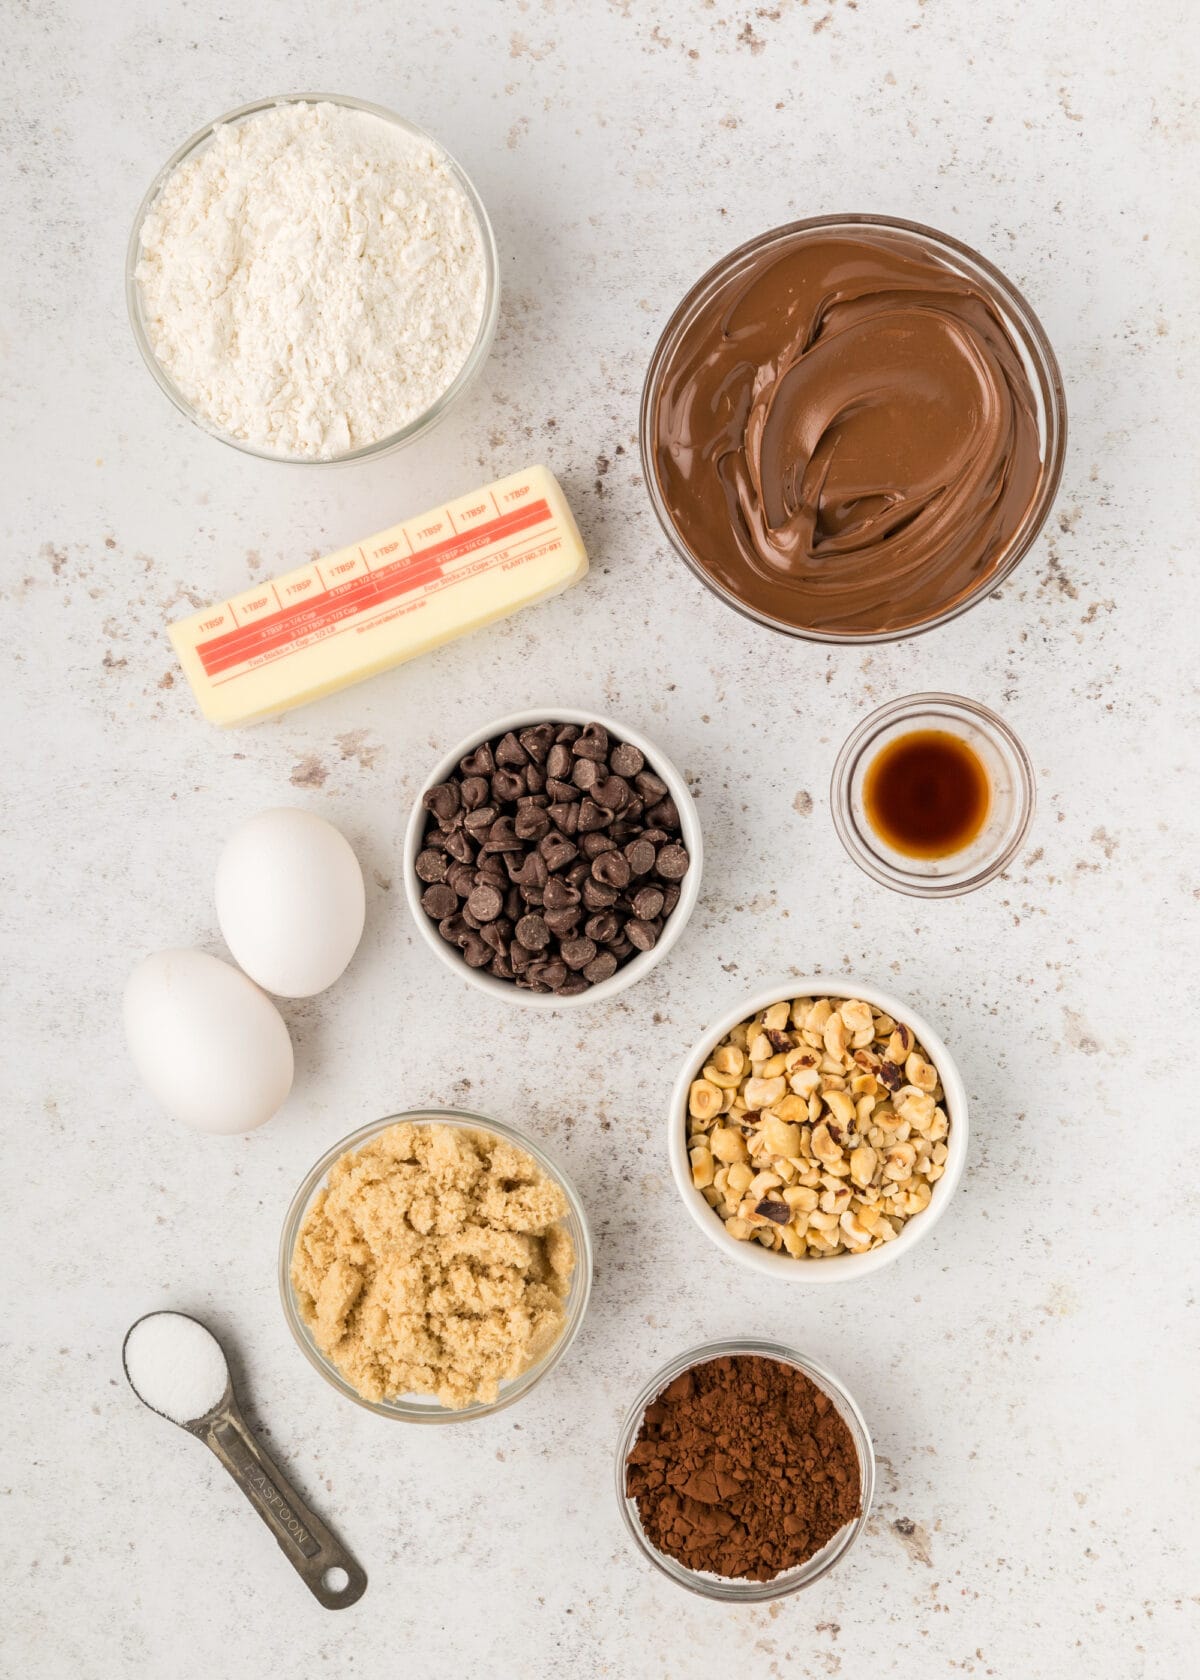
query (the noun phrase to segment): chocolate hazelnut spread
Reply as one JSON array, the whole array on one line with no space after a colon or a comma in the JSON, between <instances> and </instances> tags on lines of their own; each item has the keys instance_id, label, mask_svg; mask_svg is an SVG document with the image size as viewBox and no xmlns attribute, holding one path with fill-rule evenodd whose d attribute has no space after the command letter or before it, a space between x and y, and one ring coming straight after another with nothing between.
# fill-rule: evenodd
<instances>
[{"instance_id":1,"label":"chocolate hazelnut spread","mask_svg":"<svg viewBox=\"0 0 1200 1680\"><path fill-rule=\"evenodd\" d=\"M787 627L830 635L895 633L939 617L987 584L1027 521L1045 473L1034 389L1013 333L985 282L948 265L918 233L864 224L845 231L802 226L743 254L709 288L667 351L650 401L648 453L663 501L679 538L700 568L739 603Z\"/></svg>"}]
</instances>

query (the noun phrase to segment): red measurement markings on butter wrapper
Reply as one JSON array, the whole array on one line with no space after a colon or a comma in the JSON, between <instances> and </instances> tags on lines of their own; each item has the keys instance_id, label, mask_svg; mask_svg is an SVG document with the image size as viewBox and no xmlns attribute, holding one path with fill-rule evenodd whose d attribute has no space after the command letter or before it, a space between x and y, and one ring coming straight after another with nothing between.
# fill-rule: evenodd
<instances>
[{"instance_id":1,"label":"red measurement markings on butter wrapper","mask_svg":"<svg viewBox=\"0 0 1200 1680\"><path fill-rule=\"evenodd\" d=\"M405 537L411 552L390 559L399 542L390 543L372 557L365 549L339 554L292 575L242 603L240 622L232 602L213 614L213 629L223 624L234 626L196 645L196 652L208 677L219 683L331 635L359 631L392 616L399 597L437 593L494 568L505 569L526 557L528 541L540 548L556 523L546 500L541 499L508 510L485 522L458 531L449 509ZM481 562L480 549L496 549ZM484 503L465 517L487 511Z\"/></svg>"}]
</instances>

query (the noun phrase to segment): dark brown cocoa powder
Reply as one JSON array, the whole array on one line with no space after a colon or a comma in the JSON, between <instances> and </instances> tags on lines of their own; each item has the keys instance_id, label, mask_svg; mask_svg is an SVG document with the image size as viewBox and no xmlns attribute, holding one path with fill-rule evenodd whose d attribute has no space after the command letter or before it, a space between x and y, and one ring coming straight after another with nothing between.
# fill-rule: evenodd
<instances>
[{"instance_id":1,"label":"dark brown cocoa powder","mask_svg":"<svg viewBox=\"0 0 1200 1680\"><path fill-rule=\"evenodd\" d=\"M767 1581L807 1560L860 1512L861 1491L858 1456L851 1433L830 1398L801 1371L775 1360L755 1355L735 1355L708 1361L678 1376L648 1407L626 1466L626 1494L635 1501L645 1535L657 1549L691 1568L729 1578Z\"/></svg>"}]
</instances>

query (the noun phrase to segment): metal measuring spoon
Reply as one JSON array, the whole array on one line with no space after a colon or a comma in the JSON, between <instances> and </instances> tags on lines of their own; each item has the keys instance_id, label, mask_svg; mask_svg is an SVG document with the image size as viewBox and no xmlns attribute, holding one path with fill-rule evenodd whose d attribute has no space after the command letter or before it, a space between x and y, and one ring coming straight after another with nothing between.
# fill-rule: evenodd
<instances>
[{"instance_id":1,"label":"metal measuring spoon","mask_svg":"<svg viewBox=\"0 0 1200 1680\"><path fill-rule=\"evenodd\" d=\"M367 1576L359 1564L293 1488L250 1431L239 1409L222 1346L203 1323L190 1315L175 1313L146 1314L129 1328L122 1347L122 1360L129 1385L145 1406L192 1434L208 1446L228 1471L276 1538L278 1545L314 1596L325 1608L338 1609L354 1604L366 1590ZM224 1366L224 1386L219 1400L201 1415L186 1420L163 1409L137 1387L126 1355L133 1332L150 1318L180 1319L197 1326L210 1339ZM210 1363L216 1373L214 1354Z\"/></svg>"}]
</instances>

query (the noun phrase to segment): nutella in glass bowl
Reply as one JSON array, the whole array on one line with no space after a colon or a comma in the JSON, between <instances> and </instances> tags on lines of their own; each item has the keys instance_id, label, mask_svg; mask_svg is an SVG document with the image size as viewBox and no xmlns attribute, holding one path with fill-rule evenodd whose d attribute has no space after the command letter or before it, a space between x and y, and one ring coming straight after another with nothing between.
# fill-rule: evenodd
<instances>
[{"instance_id":1,"label":"nutella in glass bowl","mask_svg":"<svg viewBox=\"0 0 1200 1680\"><path fill-rule=\"evenodd\" d=\"M646 476L659 519L682 558L728 604L785 633L826 641L882 641L924 630L955 616L1003 581L1030 547L1051 508L1061 474L1067 428L1061 378L1045 334L1027 304L998 271L962 244L915 224L869 216L817 218L776 229L730 254L704 276L678 307L655 350L643 395L641 441Z\"/></svg>"}]
</instances>

